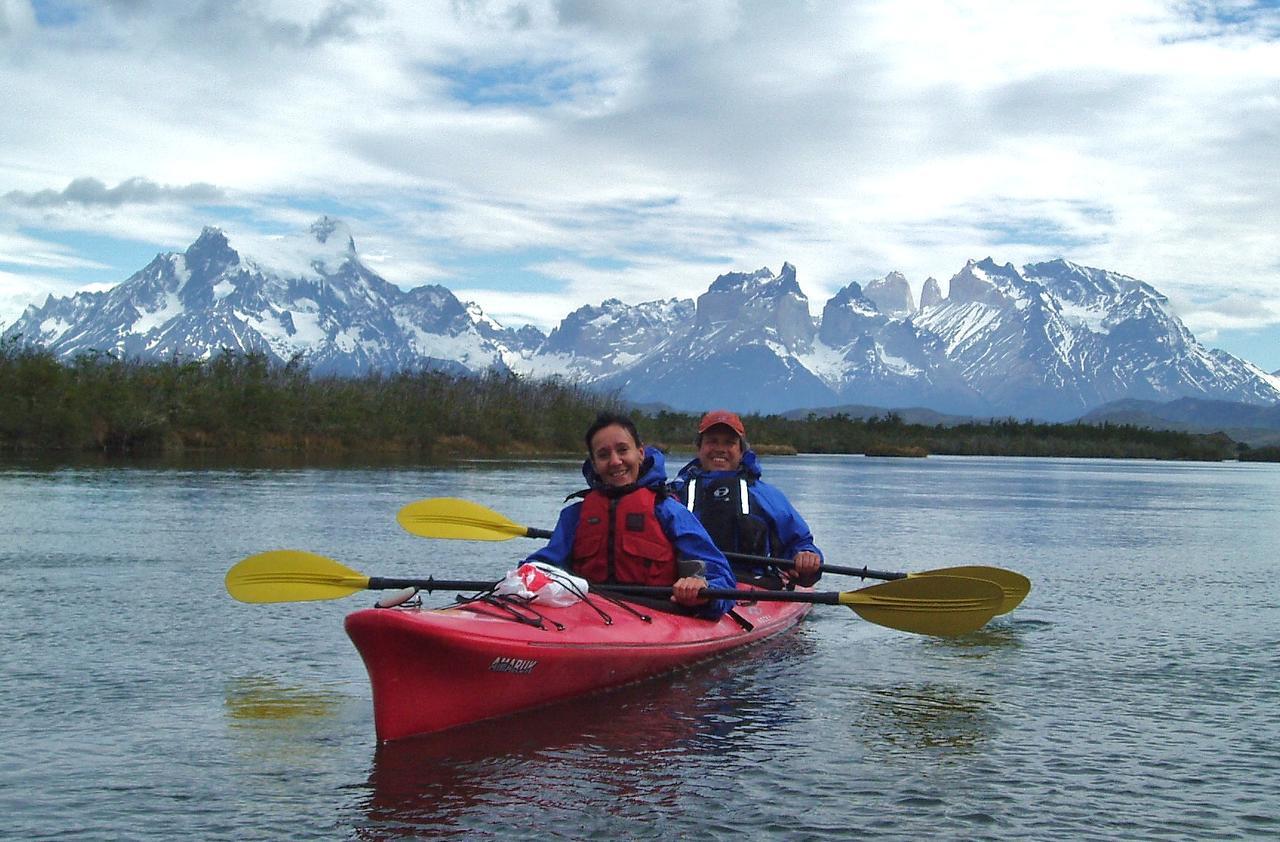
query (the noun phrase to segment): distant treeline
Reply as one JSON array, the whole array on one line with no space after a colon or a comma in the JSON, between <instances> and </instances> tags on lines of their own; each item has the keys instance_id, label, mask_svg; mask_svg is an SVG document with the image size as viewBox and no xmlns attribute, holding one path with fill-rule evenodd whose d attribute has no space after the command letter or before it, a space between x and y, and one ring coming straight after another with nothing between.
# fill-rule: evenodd
<instances>
[{"instance_id":1,"label":"distant treeline","mask_svg":"<svg viewBox=\"0 0 1280 842\"><path fill-rule=\"evenodd\" d=\"M599 410L622 406L615 399L562 383L526 381L513 375L459 376L430 371L350 378L314 376L296 360L288 365L272 364L264 354L225 352L209 360L137 361L102 353L86 354L65 365L47 351L10 342L0 345L0 451L93 451L146 454L206 450L228 453L386 454L428 459L464 454L579 451L581 434Z\"/></svg>"},{"instance_id":2,"label":"distant treeline","mask_svg":"<svg viewBox=\"0 0 1280 842\"><path fill-rule=\"evenodd\" d=\"M1008 419L969 423L952 426L909 424L892 412L866 419L853 419L840 414L824 417L811 414L801 421L775 416L743 418L751 444L784 443L806 453L859 453L906 456L932 454L962 455L1132 458L1219 461L1237 457L1237 444L1224 434L1202 435L1113 424L1052 424ZM694 422L683 415L662 413L646 422L646 428L679 443L690 440Z\"/></svg>"},{"instance_id":3,"label":"distant treeline","mask_svg":"<svg viewBox=\"0 0 1280 842\"><path fill-rule=\"evenodd\" d=\"M533 381L509 374L465 376L429 371L366 375L358 378L316 377L297 360L285 365L272 363L263 353L225 352L211 359L145 363L104 353L82 355L70 363L59 362L50 352L11 341L0 344L0 450L9 452L92 451L122 454L147 454L207 451L220 453L379 454L425 460L471 455L579 454L583 449L581 434L599 411L623 411L621 398L555 380ZM1143 458L1213 461L1263 453L1243 451L1229 438L1111 424L1047 424L1009 419L952 426L908 424L892 413L868 419L811 415L801 421L775 416L744 416L752 445L811 453L931 454ZM695 414L631 411L647 441L681 449L691 449L697 418Z\"/></svg>"}]
</instances>

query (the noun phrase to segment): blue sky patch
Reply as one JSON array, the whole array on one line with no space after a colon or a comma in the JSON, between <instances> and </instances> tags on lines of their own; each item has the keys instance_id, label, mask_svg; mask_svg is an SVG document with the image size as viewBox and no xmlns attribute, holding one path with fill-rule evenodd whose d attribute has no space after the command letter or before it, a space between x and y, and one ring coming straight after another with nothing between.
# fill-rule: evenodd
<instances>
[{"instance_id":1,"label":"blue sky patch","mask_svg":"<svg viewBox=\"0 0 1280 842\"><path fill-rule=\"evenodd\" d=\"M454 98L473 106L515 106L546 107L576 99L584 89L593 91L598 85L598 77L576 70L566 63L543 63L517 62L511 64L473 67L460 64L434 67L434 72L451 83L451 93Z\"/></svg>"},{"instance_id":2,"label":"blue sky patch","mask_svg":"<svg viewBox=\"0 0 1280 842\"><path fill-rule=\"evenodd\" d=\"M75 0L33 0L32 7L37 23L43 27L63 27L75 25L84 15L84 4Z\"/></svg>"},{"instance_id":3,"label":"blue sky patch","mask_svg":"<svg viewBox=\"0 0 1280 842\"><path fill-rule=\"evenodd\" d=\"M571 253L550 249L527 249L517 251L474 254L442 261L452 275L444 284L452 289L463 288L501 289L505 292L559 292L563 286L561 281L529 267L559 260L571 259L581 263Z\"/></svg>"}]
</instances>

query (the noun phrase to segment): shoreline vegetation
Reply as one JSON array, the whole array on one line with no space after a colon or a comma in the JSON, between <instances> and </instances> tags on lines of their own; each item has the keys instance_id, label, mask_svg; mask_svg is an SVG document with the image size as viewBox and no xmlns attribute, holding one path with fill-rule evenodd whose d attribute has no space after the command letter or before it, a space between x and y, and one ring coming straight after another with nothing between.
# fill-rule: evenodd
<instances>
[{"instance_id":1,"label":"shoreline vegetation","mask_svg":"<svg viewBox=\"0 0 1280 842\"><path fill-rule=\"evenodd\" d=\"M225 352L209 360L136 361L105 353L85 354L66 364L46 350L11 341L0 344L0 454L39 456L97 453L113 456L281 456L318 461L356 457L415 462L449 461L457 458L579 456L580 435L599 411L629 412L650 441L675 451L691 451L697 414L633 409L615 394L603 394L561 380L533 381L511 374L464 375L427 371L345 377L316 377L298 360L274 365L262 352ZM1117 424L1050 424L1009 418L948 426L909 424L890 412L866 419L838 415L791 419L776 415L745 417L752 445L760 454L831 453L920 458L931 454L1127 458L1210 461L1237 459L1280 461L1280 448L1249 448L1220 433L1206 435Z\"/></svg>"}]
</instances>

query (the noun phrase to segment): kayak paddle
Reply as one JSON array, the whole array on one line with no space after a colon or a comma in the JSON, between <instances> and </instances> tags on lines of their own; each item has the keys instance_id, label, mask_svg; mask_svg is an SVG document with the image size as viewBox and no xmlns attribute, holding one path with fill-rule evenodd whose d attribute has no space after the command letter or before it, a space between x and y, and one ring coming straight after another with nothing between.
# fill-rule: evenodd
<instances>
[{"instance_id":1,"label":"kayak paddle","mask_svg":"<svg viewBox=\"0 0 1280 842\"><path fill-rule=\"evenodd\" d=\"M847 592L780 591L703 588L699 595L714 599L730 599L742 602L779 601L845 605L867 621L898 630L928 635L955 636L979 629L995 615L1004 599L1000 587L988 581L960 577L940 576L902 579ZM416 588L429 592L436 590L485 591L496 583L479 581L368 577L325 556L298 550L276 550L253 555L233 565L224 579L229 595L242 602L263 603L337 599L359 591ZM663 598L673 593L669 587L612 584L593 588L607 593Z\"/></svg>"},{"instance_id":2,"label":"kayak paddle","mask_svg":"<svg viewBox=\"0 0 1280 842\"><path fill-rule=\"evenodd\" d=\"M421 537L472 540L503 541L518 537L551 538L551 531L519 525L493 510L474 502L459 498L440 497L421 500L406 505L397 512L397 521L406 531Z\"/></svg>"},{"instance_id":3,"label":"kayak paddle","mask_svg":"<svg viewBox=\"0 0 1280 842\"><path fill-rule=\"evenodd\" d=\"M548 538L553 534L547 530L517 524L494 510L465 499L442 497L421 500L406 505L397 513L397 521L407 532L422 537L471 540L502 541L517 537ZM1030 580L1018 573L994 567L976 565L945 568L915 573L898 573L828 565L823 563L821 571L891 581L904 579L944 576L978 579L993 582L1002 589L1003 599L997 614L1008 613L1018 606L1028 594L1031 586ZM790 561L735 553L724 553L732 561L772 564L777 567L795 566Z\"/></svg>"},{"instance_id":4,"label":"kayak paddle","mask_svg":"<svg viewBox=\"0 0 1280 842\"><path fill-rule=\"evenodd\" d=\"M1009 613L1021 603L1029 593L1031 586L1030 580L1022 574L996 567L977 565L957 566L910 573L890 572L826 564L825 560L820 567L820 572L891 581L907 578L916 578L934 576L954 576L981 579L995 583L1002 589L1004 596L1001 608L996 615ZM723 552L731 562L739 564L771 565L781 569L795 568L795 564L792 560L739 553Z\"/></svg>"}]
</instances>

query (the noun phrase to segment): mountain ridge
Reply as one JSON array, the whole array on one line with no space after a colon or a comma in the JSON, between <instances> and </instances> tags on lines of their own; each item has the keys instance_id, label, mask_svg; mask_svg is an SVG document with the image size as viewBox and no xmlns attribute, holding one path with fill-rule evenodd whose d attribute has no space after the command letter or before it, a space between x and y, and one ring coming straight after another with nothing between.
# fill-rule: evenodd
<instances>
[{"instance_id":1,"label":"mountain ridge","mask_svg":"<svg viewBox=\"0 0 1280 842\"><path fill-rule=\"evenodd\" d=\"M364 266L348 225L326 215L301 234L241 250L218 228L207 226L184 252L162 253L115 288L32 304L3 334L4 339L41 344L65 360L92 349L145 358L208 357L224 348L262 352L282 362L301 357L318 374L350 375L427 368L462 374L496 370L539 378L552 376L619 393L624 399L693 411L723 404L748 412L785 412L847 405L920 407L947 416L1073 419L1114 401L1196 398L1270 407L1280 400L1280 378L1229 354L1202 346L1169 308L1167 298L1143 280L1058 259L1017 268L989 257L968 261L950 280L948 295L929 277L917 304L902 273L847 284L826 301L816 319L789 261L775 274L767 268L721 274L695 299L673 298L628 304L614 298L573 310L550 332L504 327L439 284L403 290Z\"/></svg>"}]
</instances>

